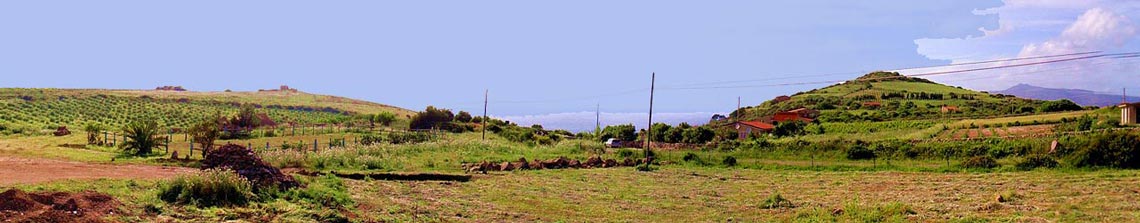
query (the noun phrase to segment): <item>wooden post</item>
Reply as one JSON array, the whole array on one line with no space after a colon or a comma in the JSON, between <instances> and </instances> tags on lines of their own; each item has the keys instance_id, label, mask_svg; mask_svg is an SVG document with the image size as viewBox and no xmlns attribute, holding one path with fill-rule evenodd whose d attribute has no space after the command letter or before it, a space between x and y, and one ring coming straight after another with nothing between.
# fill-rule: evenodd
<instances>
[{"instance_id":1,"label":"wooden post","mask_svg":"<svg viewBox=\"0 0 1140 223\"><path fill-rule=\"evenodd\" d=\"M488 116L487 114L488 108L487 110L488 104L488 100L489 90L485 89L484 111L484 116L482 120L482 140L485 141L486 131L487 126L486 125Z\"/></svg>"},{"instance_id":2,"label":"wooden post","mask_svg":"<svg viewBox=\"0 0 1140 223\"><path fill-rule=\"evenodd\" d=\"M646 160L645 165L647 171L650 166L652 160L651 153L651 145L652 127L653 123L652 121L653 107L655 84L655 72L651 74L651 95L649 103L649 111L648 118L649 120L646 135L645 154Z\"/></svg>"},{"instance_id":3,"label":"wooden post","mask_svg":"<svg viewBox=\"0 0 1140 223\"><path fill-rule=\"evenodd\" d=\"M192 138L189 142L189 153L188 157L192 157L193 155L193 151L194 147L193 149L194 144Z\"/></svg>"},{"instance_id":4,"label":"wooden post","mask_svg":"<svg viewBox=\"0 0 1140 223\"><path fill-rule=\"evenodd\" d=\"M316 139L314 139L313 147L314 152L317 152L319 147L318 142L318 140Z\"/></svg>"}]
</instances>

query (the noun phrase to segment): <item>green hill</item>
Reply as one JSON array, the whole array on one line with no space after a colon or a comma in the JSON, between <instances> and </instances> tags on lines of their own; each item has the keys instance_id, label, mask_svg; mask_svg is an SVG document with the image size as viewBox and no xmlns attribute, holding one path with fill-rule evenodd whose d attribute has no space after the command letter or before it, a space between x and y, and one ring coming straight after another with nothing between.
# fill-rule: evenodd
<instances>
[{"instance_id":1,"label":"green hill","mask_svg":"<svg viewBox=\"0 0 1140 223\"><path fill-rule=\"evenodd\" d=\"M210 114L219 112L225 115L236 114L241 104L251 104L256 107L258 113L265 113L277 123L330 124L350 119L353 115L389 112L396 113L400 123L406 123L406 117L414 112L403 108L341 97L286 91L240 92L205 92L138 90L70 89L40 89L6 88L0 90L0 133L34 133L64 125L70 126L73 131L88 123L97 123L113 128L121 125L138 116L149 116L158 118L161 125L173 128L184 128Z\"/></svg>"},{"instance_id":2,"label":"green hill","mask_svg":"<svg viewBox=\"0 0 1140 223\"><path fill-rule=\"evenodd\" d=\"M856 79L822 88L794 94L784 101L771 100L756 106L743 108L730 115L735 119L753 119L770 115L783 111L804 107L821 111L819 120L825 122L882 121L904 119L921 119L978 117L1012 115L1023 115L1061 110L1073 110L1072 106L1062 109L1047 106L1053 102L1019 98L1008 95L992 94L939 84L925 79L903 76L894 72L873 72ZM947 106L950 111L944 112L942 106Z\"/></svg>"}]
</instances>

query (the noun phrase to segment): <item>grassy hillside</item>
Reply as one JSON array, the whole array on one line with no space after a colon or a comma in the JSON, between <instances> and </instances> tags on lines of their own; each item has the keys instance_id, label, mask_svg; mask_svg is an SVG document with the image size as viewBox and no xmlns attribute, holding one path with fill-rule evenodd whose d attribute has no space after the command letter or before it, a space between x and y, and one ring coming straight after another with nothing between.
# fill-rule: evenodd
<instances>
[{"instance_id":1,"label":"grassy hillside","mask_svg":"<svg viewBox=\"0 0 1140 223\"><path fill-rule=\"evenodd\" d=\"M890 120L911 119L958 118L1011 115L1022 115L1038 113L1044 101L1019 98L1011 96L987 93L943 85L919 78L906 77L892 72L875 72L853 80L838 84L792 95L789 100L783 101L770 100L757 106L743 108L733 113L732 117L739 119L753 119L796 108L805 107L821 111L820 120L826 122L882 121ZM951 106L959 108L957 112L942 112L942 106ZM867 106L876 102L881 106Z\"/></svg>"},{"instance_id":2,"label":"grassy hillside","mask_svg":"<svg viewBox=\"0 0 1140 223\"><path fill-rule=\"evenodd\" d=\"M265 113L277 123L291 122L309 124L333 123L356 114L373 114L383 112L394 112L400 120L413 113L409 110L376 103L339 97L295 92L190 92L131 90L70 89L10 89L0 89L0 133L13 133L32 134L61 125L71 126L73 131L88 123L96 123L111 127L121 126L133 118L140 116L157 117L162 127L183 128L208 115L218 112L224 115L236 114L241 104L253 104L259 113Z\"/></svg>"}]
</instances>

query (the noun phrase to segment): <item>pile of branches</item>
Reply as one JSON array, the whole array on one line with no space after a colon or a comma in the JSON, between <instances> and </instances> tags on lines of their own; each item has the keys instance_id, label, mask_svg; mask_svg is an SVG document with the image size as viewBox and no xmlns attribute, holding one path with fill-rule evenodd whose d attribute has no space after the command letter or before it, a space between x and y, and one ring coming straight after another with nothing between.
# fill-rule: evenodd
<instances>
[{"instance_id":1,"label":"pile of branches","mask_svg":"<svg viewBox=\"0 0 1140 223\"><path fill-rule=\"evenodd\" d=\"M298 187L299 183L291 176L283 174L278 168L269 165L263 161L251 150L239 145L227 144L210 151L202 161L201 169L223 168L232 170L248 180L257 188L276 186L283 190Z\"/></svg>"}]
</instances>

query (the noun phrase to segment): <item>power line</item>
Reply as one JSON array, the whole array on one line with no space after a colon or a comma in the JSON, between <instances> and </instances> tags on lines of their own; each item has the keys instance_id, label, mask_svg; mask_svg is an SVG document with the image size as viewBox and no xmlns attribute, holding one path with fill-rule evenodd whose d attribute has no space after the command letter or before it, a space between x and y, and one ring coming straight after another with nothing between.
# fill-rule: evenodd
<instances>
[{"instance_id":1,"label":"power line","mask_svg":"<svg viewBox=\"0 0 1140 223\"><path fill-rule=\"evenodd\" d=\"M896 71L922 69L946 67L951 67L982 64L1014 61L1040 59L1062 57L1084 55L1100 53L1104 51L1088 51L1090 52L1085 52L1062 54L1040 56L999 59L953 64L926 66L905 67L901 68L885 69L883 70ZM787 75L779 77L760 79L751 79L731 81L722 81L698 83L678 85L668 86L664 88L674 87L697 86L730 83L764 82L775 80L797 79L804 78L834 76L852 74L864 74L870 72L866 70L860 71L842 72L811 75Z\"/></svg>"},{"instance_id":2,"label":"power line","mask_svg":"<svg viewBox=\"0 0 1140 223\"><path fill-rule=\"evenodd\" d=\"M961 73L990 70L1029 66L1064 62L1108 57L1110 59L1120 56L1131 56L1133 55L1140 56L1139 52L1132 52L1128 53L1104 54L1052 60L1027 63L1005 65L977 68L964 69L947 71L941 71L913 74L909 74L896 77L884 77L860 79L860 81L865 81L893 79L912 77L933 76ZM829 80L825 81L798 82L756 85L741 85L719 86L697 87L680 87L664 88L662 89L679 90L715 89L749 88L762 87L790 86L820 84L837 83L843 82L847 80Z\"/></svg>"}]
</instances>

